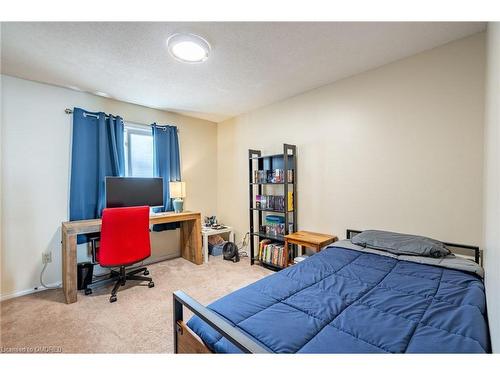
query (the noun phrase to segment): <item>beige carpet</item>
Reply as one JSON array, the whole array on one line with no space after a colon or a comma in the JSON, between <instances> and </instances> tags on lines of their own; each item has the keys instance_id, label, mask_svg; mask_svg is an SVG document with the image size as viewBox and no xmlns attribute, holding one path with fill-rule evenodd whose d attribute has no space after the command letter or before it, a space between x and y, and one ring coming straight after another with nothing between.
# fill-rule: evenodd
<instances>
[{"instance_id":1,"label":"beige carpet","mask_svg":"<svg viewBox=\"0 0 500 375\"><path fill-rule=\"evenodd\" d=\"M212 256L209 263L197 266L181 258L166 261L148 266L156 286L151 289L128 280L126 287L119 288L118 301L114 303L108 302L112 284L94 290L93 295L87 296L79 292L77 304L65 305L62 290L49 290L1 302L1 348L20 348L55 347L66 353L173 353L172 320L172 291L182 290L202 303L207 304L216 299L272 273L259 266L250 266L248 257L235 264ZM192 316L185 312L185 317Z\"/></svg>"}]
</instances>

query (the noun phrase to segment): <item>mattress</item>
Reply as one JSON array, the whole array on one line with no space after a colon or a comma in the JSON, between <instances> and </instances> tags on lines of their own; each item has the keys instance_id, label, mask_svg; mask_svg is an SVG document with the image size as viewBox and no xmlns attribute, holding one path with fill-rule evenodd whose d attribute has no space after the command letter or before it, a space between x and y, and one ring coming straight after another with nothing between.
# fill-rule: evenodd
<instances>
[{"instance_id":1,"label":"mattress","mask_svg":"<svg viewBox=\"0 0 500 375\"><path fill-rule=\"evenodd\" d=\"M263 346L276 353L490 353L490 346L486 315L484 286L481 278L475 274L457 270L407 261L337 246L332 246L301 262L236 291L212 303L208 307ZM195 315L187 324L204 342L213 351L219 353L237 353L241 351Z\"/></svg>"}]
</instances>

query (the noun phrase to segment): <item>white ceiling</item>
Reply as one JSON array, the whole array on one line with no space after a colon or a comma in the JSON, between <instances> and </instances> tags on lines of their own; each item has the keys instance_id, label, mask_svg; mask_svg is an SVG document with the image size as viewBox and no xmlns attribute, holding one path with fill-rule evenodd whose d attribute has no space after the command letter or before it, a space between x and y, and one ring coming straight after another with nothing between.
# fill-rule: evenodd
<instances>
[{"instance_id":1,"label":"white ceiling","mask_svg":"<svg viewBox=\"0 0 500 375\"><path fill-rule=\"evenodd\" d=\"M448 22L398 23L274 23L270 22L258 23L108 23L2 23L2 73L32 80L93 92L103 92L118 100L183 113L217 122L300 93L484 30L485 23ZM212 52L207 62L200 64L182 64L169 56L166 46L166 38L176 32L189 32L201 35L212 44Z\"/></svg>"}]
</instances>

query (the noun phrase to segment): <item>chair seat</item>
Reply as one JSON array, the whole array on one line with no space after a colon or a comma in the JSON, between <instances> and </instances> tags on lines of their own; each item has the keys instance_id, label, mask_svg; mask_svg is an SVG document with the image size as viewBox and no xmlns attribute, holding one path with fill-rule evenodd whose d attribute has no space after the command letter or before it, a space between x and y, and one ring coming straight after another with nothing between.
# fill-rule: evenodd
<instances>
[{"instance_id":1,"label":"chair seat","mask_svg":"<svg viewBox=\"0 0 500 375\"><path fill-rule=\"evenodd\" d=\"M110 265L104 266L109 268L114 267L118 267L123 266L127 267L137 263L141 262L149 257L150 256L148 256L141 259L132 261L132 262L124 264ZM102 266L99 255L100 255L100 247L96 247L94 251L95 263L96 264L98 264Z\"/></svg>"}]
</instances>

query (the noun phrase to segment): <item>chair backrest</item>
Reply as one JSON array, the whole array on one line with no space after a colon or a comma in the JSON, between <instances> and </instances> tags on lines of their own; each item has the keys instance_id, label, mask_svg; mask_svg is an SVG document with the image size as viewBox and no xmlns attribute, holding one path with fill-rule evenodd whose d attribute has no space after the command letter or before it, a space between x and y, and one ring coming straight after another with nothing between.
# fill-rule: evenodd
<instances>
[{"instance_id":1,"label":"chair backrest","mask_svg":"<svg viewBox=\"0 0 500 375\"><path fill-rule=\"evenodd\" d=\"M149 227L149 206L139 206L137 207L109 208L103 210L102 220L101 235L98 260L99 264L106 267L119 266L126 266L143 260L151 255Z\"/></svg>"}]
</instances>

